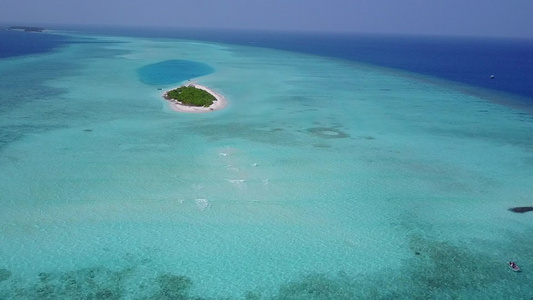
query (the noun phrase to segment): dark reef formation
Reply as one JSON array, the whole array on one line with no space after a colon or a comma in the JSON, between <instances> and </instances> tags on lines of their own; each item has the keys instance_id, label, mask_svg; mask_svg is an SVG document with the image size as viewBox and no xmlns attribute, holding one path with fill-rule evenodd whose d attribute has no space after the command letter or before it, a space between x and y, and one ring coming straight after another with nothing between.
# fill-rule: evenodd
<instances>
[{"instance_id":1,"label":"dark reef formation","mask_svg":"<svg viewBox=\"0 0 533 300\"><path fill-rule=\"evenodd\" d=\"M4 281L10 278L12 274L9 270L5 269L0 269L0 282L3 281Z\"/></svg>"},{"instance_id":2,"label":"dark reef formation","mask_svg":"<svg viewBox=\"0 0 533 300\"><path fill-rule=\"evenodd\" d=\"M194 282L192 278L178 274L154 272L149 266L150 260L143 260L121 269L111 269L104 266L98 266L63 272L42 272L35 275L35 280L30 282L20 279L17 274L6 269L0 269L0 299L30 299L71 300L75 299L104 300L134 299L143 300L225 300L234 299L257 300L283 300L294 299L317 300L330 299L341 300L364 299L499 299L531 299L532 293L531 289L526 288L530 282L530 278L526 276L518 276L508 269L506 260L496 263L491 255L470 249L464 245L456 245L415 234L411 234L407 245L413 256L398 268L387 268L362 276L342 272L314 273L305 273L290 280L269 291L261 288L245 291L242 296L233 298L222 295L218 297L203 297L197 294L202 292L202 283ZM531 255L520 258L525 261L531 260ZM521 247L529 248L531 243L524 243Z\"/></svg>"},{"instance_id":3,"label":"dark reef formation","mask_svg":"<svg viewBox=\"0 0 533 300\"><path fill-rule=\"evenodd\" d=\"M523 213L531 211L533 211L533 207L531 206L527 206L529 207L514 207L509 209L509 211L516 213Z\"/></svg>"}]
</instances>

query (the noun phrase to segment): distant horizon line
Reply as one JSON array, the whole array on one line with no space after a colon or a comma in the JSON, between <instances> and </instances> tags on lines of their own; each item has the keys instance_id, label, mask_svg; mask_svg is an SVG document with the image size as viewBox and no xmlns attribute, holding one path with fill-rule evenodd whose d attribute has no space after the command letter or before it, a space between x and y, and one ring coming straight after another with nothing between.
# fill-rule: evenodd
<instances>
[{"instance_id":1,"label":"distant horizon line","mask_svg":"<svg viewBox=\"0 0 533 300\"><path fill-rule=\"evenodd\" d=\"M313 34L328 35L351 36L355 35L364 36L386 36L425 37L429 38L433 37L448 38L469 38L492 39L531 40L533 40L533 36L529 37L525 36L491 35L487 34L481 35L470 34L434 33L398 32L372 31L326 30L306 29L276 29L254 28L236 28L226 27L222 28L206 27L196 27L152 25L152 24L141 25L125 24L100 24L60 23L34 22L18 22L0 21L0 29L7 29L13 26L42 27L46 30L68 30L69 28L76 29L133 29L156 30L178 30L197 31L246 32L251 33L255 32L270 33L299 34Z\"/></svg>"}]
</instances>

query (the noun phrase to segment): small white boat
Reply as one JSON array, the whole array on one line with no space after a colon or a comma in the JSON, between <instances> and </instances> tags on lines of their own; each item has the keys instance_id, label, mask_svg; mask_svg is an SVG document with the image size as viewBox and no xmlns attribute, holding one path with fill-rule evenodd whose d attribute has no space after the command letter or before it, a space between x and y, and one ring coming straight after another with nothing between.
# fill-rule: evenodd
<instances>
[{"instance_id":1,"label":"small white boat","mask_svg":"<svg viewBox=\"0 0 533 300\"><path fill-rule=\"evenodd\" d=\"M514 271L516 272L520 272L522 270L513 262L508 262L509 267Z\"/></svg>"}]
</instances>

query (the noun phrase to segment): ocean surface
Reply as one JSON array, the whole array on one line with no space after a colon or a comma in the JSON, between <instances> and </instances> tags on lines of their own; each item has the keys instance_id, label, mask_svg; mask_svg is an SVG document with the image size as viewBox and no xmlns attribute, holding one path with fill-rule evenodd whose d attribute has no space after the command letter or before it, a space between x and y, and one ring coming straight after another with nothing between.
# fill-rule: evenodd
<instances>
[{"instance_id":1,"label":"ocean surface","mask_svg":"<svg viewBox=\"0 0 533 300\"><path fill-rule=\"evenodd\" d=\"M385 67L385 68L426 75L424 79L440 79L462 85L463 90L480 93L479 88L488 89L484 95L490 97L494 90L508 93L523 97L513 101L523 101L524 106L533 105L533 40L479 37L415 36L313 33L271 32L236 30L195 30L131 28L103 27L77 27L78 30L107 35L111 34L123 36L189 39L270 48L343 59ZM468 89L473 85L478 89ZM509 94L502 97L508 98Z\"/></svg>"},{"instance_id":2,"label":"ocean surface","mask_svg":"<svg viewBox=\"0 0 533 300\"><path fill-rule=\"evenodd\" d=\"M523 40L372 36L137 29L63 28L44 34L0 31L0 283L0 299L529 299L533 297L533 213L512 213L510 207L533 206L533 41ZM166 90L191 80L224 94L229 104L225 109L200 115L173 112L161 95ZM521 273L513 272L506 263L513 260L523 269Z\"/></svg>"}]
</instances>

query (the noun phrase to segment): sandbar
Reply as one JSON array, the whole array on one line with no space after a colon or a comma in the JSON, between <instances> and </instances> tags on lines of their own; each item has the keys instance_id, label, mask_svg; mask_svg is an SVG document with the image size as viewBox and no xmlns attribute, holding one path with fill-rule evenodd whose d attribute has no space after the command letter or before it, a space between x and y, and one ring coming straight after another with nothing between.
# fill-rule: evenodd
<instances>
[{"instance_id":1,"label":"sandbar","mask_svg":"<svg viewBox=\"0 0 533 300\"><path fill-rule=\"evenodd\" d=\"M168 101L172 110L180 112L191 113L202 113L214 111L222 109L227 106L227 101L224 96L220 94L215 92L207 87L196 83L191 83L181 86L192 86L196 88L204 90L214 96L216 100L214 100L212 104L208 107L198 106L191 106L182 104L178 101L174 99L167 99L167 93L173 89L165 91L162 95L164 99Z\"/></svg>"}]
</instances>

